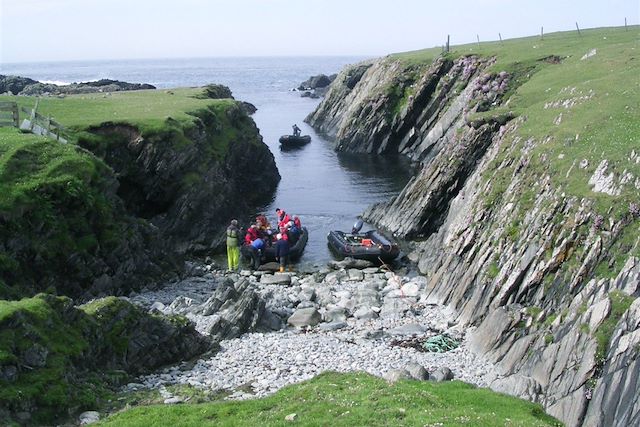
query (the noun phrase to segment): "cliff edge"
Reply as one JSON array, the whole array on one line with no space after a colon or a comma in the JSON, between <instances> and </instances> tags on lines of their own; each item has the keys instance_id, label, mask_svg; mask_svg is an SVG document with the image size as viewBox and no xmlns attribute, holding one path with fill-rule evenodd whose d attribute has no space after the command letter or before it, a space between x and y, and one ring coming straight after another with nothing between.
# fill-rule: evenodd
<instances>
[{"instance_id":1,"label":"cliff edge","mask_svg":"<svg viewBox=\"0 0 640 427\"><path fill-rule=\"evenodd\" d=\"M632 100L640 97L634 51L638 29L609 28L523 39L457 47L446 55L430 50L394 55L347 68L339 74L322 103L306 120L317 129L335 139L336 150L385 154L399 153L420 164L420 170L400 193L390 201L369 207L363 216L405 242L408 256L428 278L427 294L433 301L455 307L461 322L474 330L473 347L498 365L501 371L491 388L542 403L548 412L570 425L632 425L640 423L640 383L637 378L640 341L640 318L638 313L640 290L640 109Z\"/></svg>"}]
</instances>

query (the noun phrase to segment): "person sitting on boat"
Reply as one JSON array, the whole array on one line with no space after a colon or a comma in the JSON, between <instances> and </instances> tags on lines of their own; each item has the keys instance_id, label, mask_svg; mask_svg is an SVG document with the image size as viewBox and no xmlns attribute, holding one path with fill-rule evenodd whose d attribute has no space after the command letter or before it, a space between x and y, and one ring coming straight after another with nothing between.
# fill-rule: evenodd
<instances>
[{"instance_id":1,"label":"person sitting on boat","mask_svg":"<svg viewBox=\"0 0 640 427\"><path fill-rule=\"evenodd\" d=\"M290 244L286 238L284 238L284 235L279 233L276 237L277 240L275 245L276 249L275 255L276 261L280 264L279 271L284 273L285 267L289 266L289 271L291 271L291 267L289 264L289 260Z\"/></svg>"},{"instance_id":2,"label":"person sitting on boat","mask_svg":"<svg viewBox=\"0 0 640 427\"><path fill-rule=\"evenodd\" d=\"M278 226L279 230L280 229L286 226L291 219L287 213L283 210L277 207L276 211Z\"/></svg>"},{"instance_id":3,"label":"person sitting on boat","mask_svg":"<svg viewBox=\"0 0 640 427\"><path fill-rule=\"evenodd\" d=\"M300 229L296 226L294 221L293 220L289 222L289 227L288 225L287 233L288 239L291 245L295 245L298 240L300 236Z\"/></svg>"},{"instance_id":4,"label":"person sitting on boat","mask_svg":"<svg viewBox=\"0 0 640 427\"><path fill-rule=\"evenodd\" d=\"M267 219L265 215L261 214L256 217L256 223L260 236L265 242L269 247L272 243L272 233L271 226Z\"/></svg>"},{"instance_id":5,"label":"person sitting on boat","mask_svg":"<svg viewBox=\"0 0 640 427\"><path fill-rule=\"evenodd\" d=\"M293 216L293 220L296 227L300 230L302 229L301 222L301 221L298 216Z\"/></svg>"},{"instance_id":6,"label":"person sitting on boat","mask_svg":"<svg viewBox=\"0 0 640 427\"><path fill-rule=\"evenodd\" d=\"M289 240L288 231L287 227L280 227L278 232L284 239Z\"/></svg>"},{"instance_id":7,"label":"person sitting on boat","mask_svg":"<svg viewBox=\"0 0 640 427\"><path fill-rule=\"evenodd\" d=\"M250 228L247 231L245 235L245 242L247 245L251 245L255 240L261 238L260 233L257 224L252 224Z\"/></svg>"},{"instance_id":8,"label":"person sitting on boat","mask_svg":"<svg viewBox=\"0 0 640 427\"><path fill-rule=\"evenodd\" d=\"M256 223L258 227L258 229L262 231L266 231L271 229L271 226L267 219L265 215L261 214L256 217Z\"/></svg>"},{"instance_id":9,"label":"person sitting on boat","mask_svg":"<svg viewBox=\"0 0 640 427\"><path fill-rule=\"evenodd\" d=\"M297 125L298 124L295 124L292 126L293 130L293 135L297 137L298 136L300 136L301 130Z\"/></svg>"}]
</instances>

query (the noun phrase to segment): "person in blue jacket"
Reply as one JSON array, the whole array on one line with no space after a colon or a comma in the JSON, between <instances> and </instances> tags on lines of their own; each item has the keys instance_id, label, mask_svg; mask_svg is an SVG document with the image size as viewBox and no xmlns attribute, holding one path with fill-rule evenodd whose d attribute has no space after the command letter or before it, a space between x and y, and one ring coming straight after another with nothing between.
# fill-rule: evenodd
<instances>
[{"instance_id":1,"label":"person in blue jacket","mask_svg":"<svg viewBox=\"0 0 640 427\"><path fill-rule=\"evenodd\" d=\"M283 238L283 235L279 233L276 237L277 240L275 246L276 251L275 253L276 259L279 263L280 266L279 271L284 273L285 267L289 266L289 271L291 271L291 267L289 263L289 257L290 247L289 243L287 239Z\"/></svg>"},{"instance_id":2,"label":"person in blue jacket","mask_svg":"<svg viewBox=\"0 0 640 427\"><path fill-rule=\"evenodd\" d=\"M259 269L261 262L262 254L262 250L264 247L264 242L262 238L257 238L250 243L249 247L251 250L251 255L253 262L253 267L255 270Z\"/></svg>"}]
</instances>

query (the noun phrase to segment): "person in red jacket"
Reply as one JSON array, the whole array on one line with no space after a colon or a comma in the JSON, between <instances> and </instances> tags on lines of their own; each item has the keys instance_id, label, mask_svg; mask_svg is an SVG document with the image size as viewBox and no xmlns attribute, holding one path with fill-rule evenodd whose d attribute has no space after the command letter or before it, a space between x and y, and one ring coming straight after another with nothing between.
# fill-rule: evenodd
<instances>
[{"instance_id":1,"label":"person in red jacket","mask_svg":"<svg viewBox=\"0 0 640 427\"><path fill-rule=\"evenodd\" d=\"M259 238L260 238L260 233L256 224L252 224L250 228L248 229L246 234L245 237L245 243L249 245L254 241Z\"/></svg>"},{"instance_id":2,"label":"person in red jacket","mask_svg":"<svg viewBox=\"0 0 640 427\"><path fill-rule=\"evenodd\" d=\"M276 211L277 218L278 224L278 228L281 228L286 226L291 219L287 213L279 208L277 208Z\"/></svg>"}]
</instances>

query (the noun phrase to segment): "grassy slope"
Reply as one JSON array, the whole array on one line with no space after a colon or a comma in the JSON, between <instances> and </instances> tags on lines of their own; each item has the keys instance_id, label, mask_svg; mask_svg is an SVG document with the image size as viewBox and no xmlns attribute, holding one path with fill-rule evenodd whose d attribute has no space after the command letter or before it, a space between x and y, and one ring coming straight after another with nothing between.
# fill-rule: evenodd
<instances>
[{"instance_id":1,"label":"grassy slope","mask_svg":"<svg viewBox=\"0 0 640 427\"><path fill-rule=\"evenodd\" d=\"M192 116L187 113L214 105L227 106L233 104L233 100L216 100L197 98L202 92L202 88L180 88L167 91L151 90L114 92L107 94L97 93L93 94L71 95L63 98L51 97L42 97L37 111L44 115L50 115L59 122L72 130L80 130L106 122L120 122L150 128L163 125L167 118L188 122L193 120ZM7 100L15 100L21 105L31 109L35 104L35 97L18 97L0 96L0 101Z\"/></svg>"},{"instance_id":2,"label":"grassy slope","mask_svg":"<svg viewBox=\"0 0 640 427\"><path fill-rule=\"evenodd\" d=\"M37 272L24 273L31 260L40 259L53 269L64 272L66 256L76 253L90 257L99 256L99 251L109 251L125 236L122 232L124 212L107 199L113 185L110 169L97 158L74 148L74 144L65 145L33 135L23 134L12 128L0 128L0 236L5 242L17 235L32 242L31 248L19 243L21 254L16 258L14 249L0 246L0 297L10 298L31 294L33 286L24 289L23 283L34 283L38 281ZM201 88L186 88L167 91L140 91L41 98L38 110L41 114L51 116L70 130L72 141L81 139L98 154L108 148L111 137L88 132L104 123L123 123L137 128L144 137L155 143L170 143L175 150L191 142L185 135L195 124L204 122L218 131L209 135L205 156L215 159L224 156L231 141L239 137L245 127L250 125L250 119L233 119L231 111L238 108L235 101L228 99L215 100L198 98L203 92ZM31 109L35 103L34 97L0 96L0 100L13 100ZM183 185L190 185L200 177L185 176Z\"/></svg>"},{"instance_id":3,"label":"grassy slope","mask_svg":"<svg viewBox=\"0 0 640 427\"><path fill-rule=\"evenodd\" d=\"M496 115L509 111L528 118L518 131L523 143L532 138L535 142L527 172L531 190L521 197L522 211L526 212L536 193L536 182L548 174L555 187L560 188L569 196L594 200L594 210L605 218L612 217L618 219L628 215L631 203L640 204L640 191L631 184L624 187L619 197L593 192L588 180L603 159L609 160L609 172L614 171L618 177L625 171L631 172L636 178L640 177L640 163L629 158L633 151L640 152L640 47L639 26L628 28L604 28L583 30L581 37L576 31L547 34L542 41L539 36L495 42L457 46L452 48L451 57L475 54L496 57L496 63L491 67L490 72L508 71L523 83L514 91L508 104L480 114ZM599 275L614 276L628 255L640 256L640 246L634 243L638 234L637 221L625 229L614 249L624 252L624 256L614 255L613 268L598 271ZM421 50L389 56L413 65L429 63L440 53L440 49ZM494 185L487 199L493 201L499 200L511 179L513 168L506 168L493 178ZM545 108L545 104L572 101L576 103L568 108L557 106ZM556 64L542 60L553 55L558 56L562 63ZM584 60L580 58L593 49L597 50L596 55ZM589 164L584 170L577 166L584 158ZM508 155L504 153L495 162L496 167ZM517 164L520 158L514 158L512 163ZM556 123L562 113L561 122Z\"/></svg>"},{"instance_id":4,"label":"grassy slope","mask_svg":"<svg viewBox=\"0 0 640 427\"><path fill-rule=\"evenodd\" d=\"M583 30L581 37L575 32L564 32L545 35L544 39L532 37L494 42L456 46L452 47L452 56L477 54L496 57L496 62L489 71L511 70L527 65L536 69L528 81L519 87L506 108L518 114L527 116L528 120L520 129L521 136L542 139L550 136L553 140L538 149L538 153L546 152L552 155L550 175L563 178L575 159L590 159L590 167L573 175L567 189L574 195L609 199L591 192L586 183L605 152L607 158L640 176L640 165L626 161L631 150L640 147L640 76L640 29L636 26L626 31L622 28L611 28ZM409 63L430 63L441 51L437 48L391 55ZM579 103L570 109L544 108L546 103L572 98L568 91L574 87L576 96L594 94L590 100ZM554 55L564 58L561 64L551 64L539 60ZM585 60L580 58L592 49L597 49L597 55ZM563 111L563 118L560 125L554 125L554 119ZM558 154L565 154L564 159L558 159Z\"/></svg>"},{"instance_id":5,"label":"grassy slope","mask_svg":"<svg viewBox=\"0 0 640 427\"><path fill-rule=\"evenodd\" d=\"M119 214L105 194L111 183L108 178L108 168L94 156L77 151L74 147L41 137L21 133L12 128L0 128L0 236L5 244L0 247L0 296L12 297L32 292L34 283L42 282L41 271L34 271L35 265L66 271L66 257L73 253L93 253L113 247L120 233ZM16 285L32 283L25 288ZM3 277L7 285L1 283Z\"/></svg>"},{"instance_id":6,"label":"grassy slope","mask_svg":"<svg viewBox=\"0 0 640 427\"><path fill-rule=\"evenodd\" d=\"M486 426L541 426L560 425L557 421L545 414L539 405L471 386L461 382L440 383L405 381L389 385L382 379L363 373L343 374L328 372L306 382L286 387L274 395L267 398L235 402L228 401L194 405L162 405L137 408L111 416L99 425L130 426L154 426L169 425L192 426L254 426L259 421L261 425L270 426L294 424L312 426L392 426L443 425L452 426L463 425ZM285 422L285 416L296 413L296 422Z\"/></svg>"}]
</instances>

